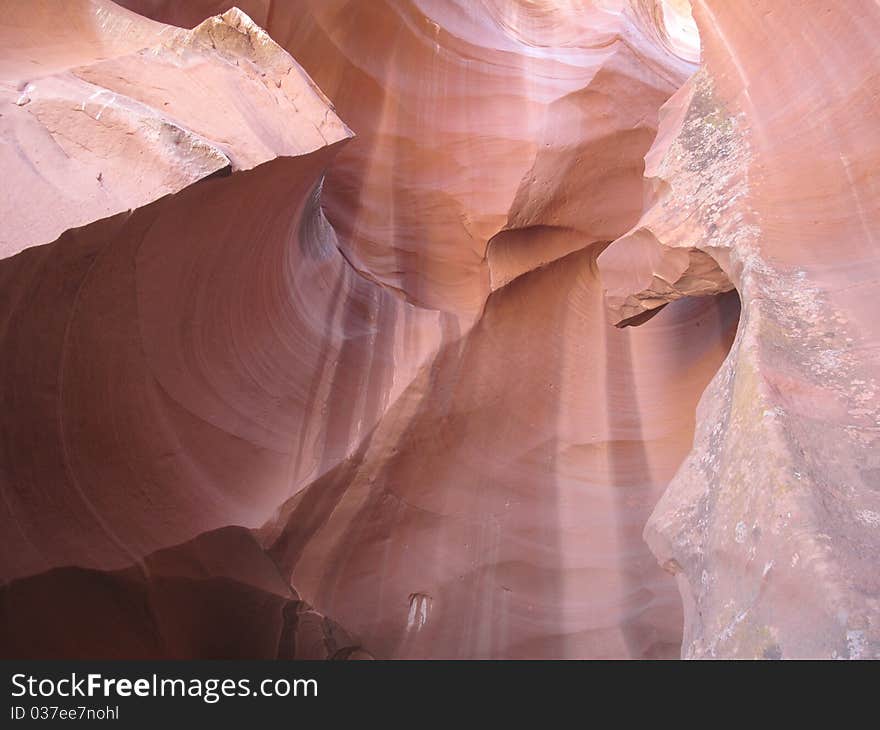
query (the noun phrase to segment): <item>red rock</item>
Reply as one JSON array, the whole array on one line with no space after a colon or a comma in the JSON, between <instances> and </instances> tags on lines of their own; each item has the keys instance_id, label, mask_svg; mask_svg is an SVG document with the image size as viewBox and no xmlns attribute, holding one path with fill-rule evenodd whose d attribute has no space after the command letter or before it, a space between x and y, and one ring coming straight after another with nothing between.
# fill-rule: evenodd
<instances>
[{"instance_id":1,"label":"red rock","mask_svg":"<svg viewBox=\"0 0 880 730\"><path fill-rule=\"evenodd\" d=\"M613 244L599 259L615 319L621 321L681 296L709 294L736 286L742 298L743 314L734 348L700 402L695 447L656 507L645 534L658 559L676 573L685 608L684 657L877 657L880 640L877 624L880 578L873 557L880 546L880 459L875 444L879 427L877 345L880 326L870 307L880 268L874 232L880 214L872 194L880 149L878 107L870 101L880 90L877 74L880 53L869 37L880 21L878 7L868 4L743 5L708 1L694 4L704 49L703 67L667 105L662 130L649 157L649 173L655 177L656 200L629 234Z\"/></svg>"},{"instance_id":2,"label":"red rock","mask_svg":"<svg viewBox=\"0 0 880 730\"><path fill-rule=\"evenodd\" d=\"M535 267L591 245L603 245L623 233L642 211L642 159L655 133L657 110L694 67L668 52L628 8L599 4L434 2L309 0L295 4L252 2L246 8L306 68L359 138L343 150L328 173L322 196L329 220L339 233L348 260L367 277L404 293L409 301L472 319L479 313L490 290ZM129 0L124 4L167 22L194 24L208 7L218 12L232 5L230 0L201 3L198 9L162 0Z\"/></svg>"},{"instance_id":3,"label":"red rock","mask_svg":"<svg viewBox=\"0 0 880 730\"><path fill-rule=\"evenodd\" d=\"M568 3L512 0L305 0L299 3L139 0L40 1L0 7L0 161L18 184L0 200L0 438L0 573L5 622L0 641L8 656L400 658L872 656L876 645L874 458L876 325L863 305L874 281L872 80L878 60L869 39L876 12L806 2L800 11L697 1L703 61L686 2L645 0ZM64 595L74 632L59 633L46 606ZM808 85L792 59L818 64L830 70ZM844 241L847 265L826 241Z\"/></svg>"}]
</instances>

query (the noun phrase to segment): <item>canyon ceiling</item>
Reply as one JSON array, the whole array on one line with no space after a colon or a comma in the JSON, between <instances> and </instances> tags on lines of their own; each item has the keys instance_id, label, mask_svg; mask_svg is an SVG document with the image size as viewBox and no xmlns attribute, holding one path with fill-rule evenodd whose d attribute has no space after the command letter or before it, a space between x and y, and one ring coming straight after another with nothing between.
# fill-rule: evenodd
<instances>
[{"instance_id":1,"label":"canyon ceiling","mask_svg":"<svg viewBox=\"0 0 880 730\"><path fill-rule=\"evenodd\" d=\"M872 0L125 0L0 0L0 653L5 658L880 658L880 43L880 4Z\"/></svg>"}]
</instances>

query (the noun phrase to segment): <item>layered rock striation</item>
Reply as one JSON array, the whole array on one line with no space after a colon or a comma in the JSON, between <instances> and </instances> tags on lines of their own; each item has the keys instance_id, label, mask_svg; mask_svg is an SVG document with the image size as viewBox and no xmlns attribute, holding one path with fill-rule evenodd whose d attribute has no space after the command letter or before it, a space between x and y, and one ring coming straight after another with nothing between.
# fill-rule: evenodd
<instances>
[{"instance_id":1,"label":"layered rock striation","mask_svg":"<svg viewBox=\"0 0 880 730\"><path fill-rule=\"evenodd\" d=\"M869 40L877 8L692 3L675 0L402 0L196 1L12 0L0 4L0 159L9 178L0 227L0 528L4 655L45 657L516 658L870 656L876 653L875 518L875 323L864 303L874 285L872 80L878 61ZM72 620L59 628L50 608L62 600ZM810 85L791 58L816 66Z\"/></svg>"}]
</instances>

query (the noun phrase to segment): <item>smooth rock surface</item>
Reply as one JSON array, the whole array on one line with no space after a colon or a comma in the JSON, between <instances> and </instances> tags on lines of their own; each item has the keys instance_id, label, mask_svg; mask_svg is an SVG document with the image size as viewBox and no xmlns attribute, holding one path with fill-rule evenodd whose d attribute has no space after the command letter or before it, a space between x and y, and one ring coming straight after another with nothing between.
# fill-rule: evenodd
<instances>
[{"instance_id":1,"label":"smooth rock surface","mask_svg":"<svg viewBox=\"0 0 880 730\"><path fill-rule=\"evenodd\" d=\"M342 0L308 0L294 4L255 1L243 5L309 72L359 138L342 150L328 173L321 200L349 261L368 278L400 291L412 302L474 320L490 292L522 273L579 249L607 243L622 234L641 213L643 157L655 133L657 109L695 68L660 42L652 12L637 12L626 2L571 3L480 0L379 0L353 3ZM197 24L208 7L216 13L231 6L231 0L186 4L165 0L126 0L125 5L168 23Z\"/></svg>"},{"instance_id":2,"label":"smooth rock surface","mask_svg":"<svg viewBox=\"0 0 880 730\"><path fill-rule=\"evenodd\" d=\"M238 0L124 0L0 2L0 163L8 181L0 200L0 597L2 654L15 657L475 658L868 657L877 655L878 410L878 323L870 305L877 282L878 54L873 40L880 12L872 3L732 3L676 0ZM60 632L49 606L64 600L73 631Z\"/></svg>"}]
</instances>

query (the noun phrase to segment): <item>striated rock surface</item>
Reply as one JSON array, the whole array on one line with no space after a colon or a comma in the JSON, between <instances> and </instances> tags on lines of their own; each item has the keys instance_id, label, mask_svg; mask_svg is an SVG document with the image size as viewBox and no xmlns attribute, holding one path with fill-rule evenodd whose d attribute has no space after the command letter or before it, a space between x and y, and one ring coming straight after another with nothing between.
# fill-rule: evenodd
<instances>
[{"instance_id":1,"label":"striated rock surface","mask_svg":"<svg viewBox=\"0 0 880 730\"><path fill-rule=\"evenodd\" d=\"M407 361L432 341L430 331L419 340L420 322L436 323L436 314L415 312L396 297L365 283L345 262L316 202L323 169L350 133L301 69L242 13L234 10L187 33L165 29L162 44L140 53L133 71L151 80L126 94L159 105L118 125L102 113L94 145L129 135L150 141L155 119L175 119L174 132L158 150L188 145L190 129L198 130L197 150L209 150L226 170L184 168L204 178L162 198L168 188L118 160L119 188L155 202L76 229L0 262L3 428L2 483L4 645L12 654L225 656L289 656L294 645L281 637L295 628L303 605L285 579L268 587L258 573L278 574L276 565L254 545L248 548L252 565L228 565L225 556L241 538L226 526L258 527L305 480L345 454L407 379ZM228 644L230 615L217 608L218 621L197 617L198 603L181 594L178 609L166 603L166 570L183 591L201 595L196 579L230 586L232 599L259 606L276 617L249 640ZM69 639L47 624L48 614L28 608L33 596L59 590L62 584L75 593L82 632ZM38 231L26 225L35 210L10 205L3 213L12 250L29 245ZM81 3L91 21L114 31L130 16L108 3ZM41 173L39 179L73 191L86 160ZM37 133L16 138L14 154L37 163L46 143ZM348 403L345 419L324 419L321 403L330 393ZM228 112L217 117L198 103L198 88ZM47 230L70 226L80 218L62 208ZM103 642L89 629L105 619L118 631ZM201 621L202 637L182 635L187 621ZM105 81L114 88L127 86L126 76L109 72ZM350 341L371 341L370 359ZM104 602L130 602L131 614ZM144 624L144 618L165 611L174 614ZM95 131L75 118L77 134ZM55 134L66 139L63 117ZM39 117L22 123L39 130ZM311 446L324 434L326 448ZM40 103L34 90L28 108Z\"/></svg>"},{"instance_id":2,"label":"striated rock surface","mask_svg":"<svg viewBox=\"0 0 880 730\"><path fill-rule=\"evenodd\" d=\"M8 178L0 227L0 647L4 656L350 658L866 657L876 654L876 449L876 324L866 303L876 282L874 84L878 59L870 40L878 8L860 5L694 2L675 0L302 0L298 3L146 0L5 0L0 5L0 161ZM61 630L50 607L62 600L71 619Z\"/></svg>"},{"instance_id":3,"label":"striated rock surface","mask_svg":"<svg viewBox=\"0 0 880 730\"><path fill-rule=\"evenodd\" d=\"M351 457L292 497L262 532L266 545L304 597L351 629L379 656L511 657L540 656L670 656L677 653L681 620L672 582L656 567L640 539L641 525L691 442L693 404L729 346L737 316L736 300L682 304L645 332L618 332L608 327L593 259L600 250L637 220L643 200L642 159L655 132L657 109L694 68L667 49L629 6L561 8L554 3L321 3L291 12L278 3L265 19L269 32L304 64L358 135L333 159L321 197L342 249L366 279L401 294L413 304L442 308L442 346ZM691 361L688 369L657 365L665 340L672 338ZM185 22L178 3L133 6L168 21ZM392 263L398 273L391 279L383 271Z\"/></svg>"},{"instance_id":4,"label":"striated rock surface","mask_svg":"<svg viewBox=\"0 0 880 730\"><path fill-rule=\"evenodd\" d=\"M354 3L343 0L308 0L296 4L253 2L246 8L303 64L359 138L341 152L328 173L323 192L323 207L339 235L348 260L367 277L402 292L409 301L473 320L490 292L525 272L577 250L608 242L622 234L641 213L643 157L655 133L657 110L694 67L672 53L626 3L570 3L481 0L380 0ZM168 22L194 24L208 5L217 12L232 5L218 0L196 7L163 0L129 0L126 5Z\"/></svg>"}]
</instances>

